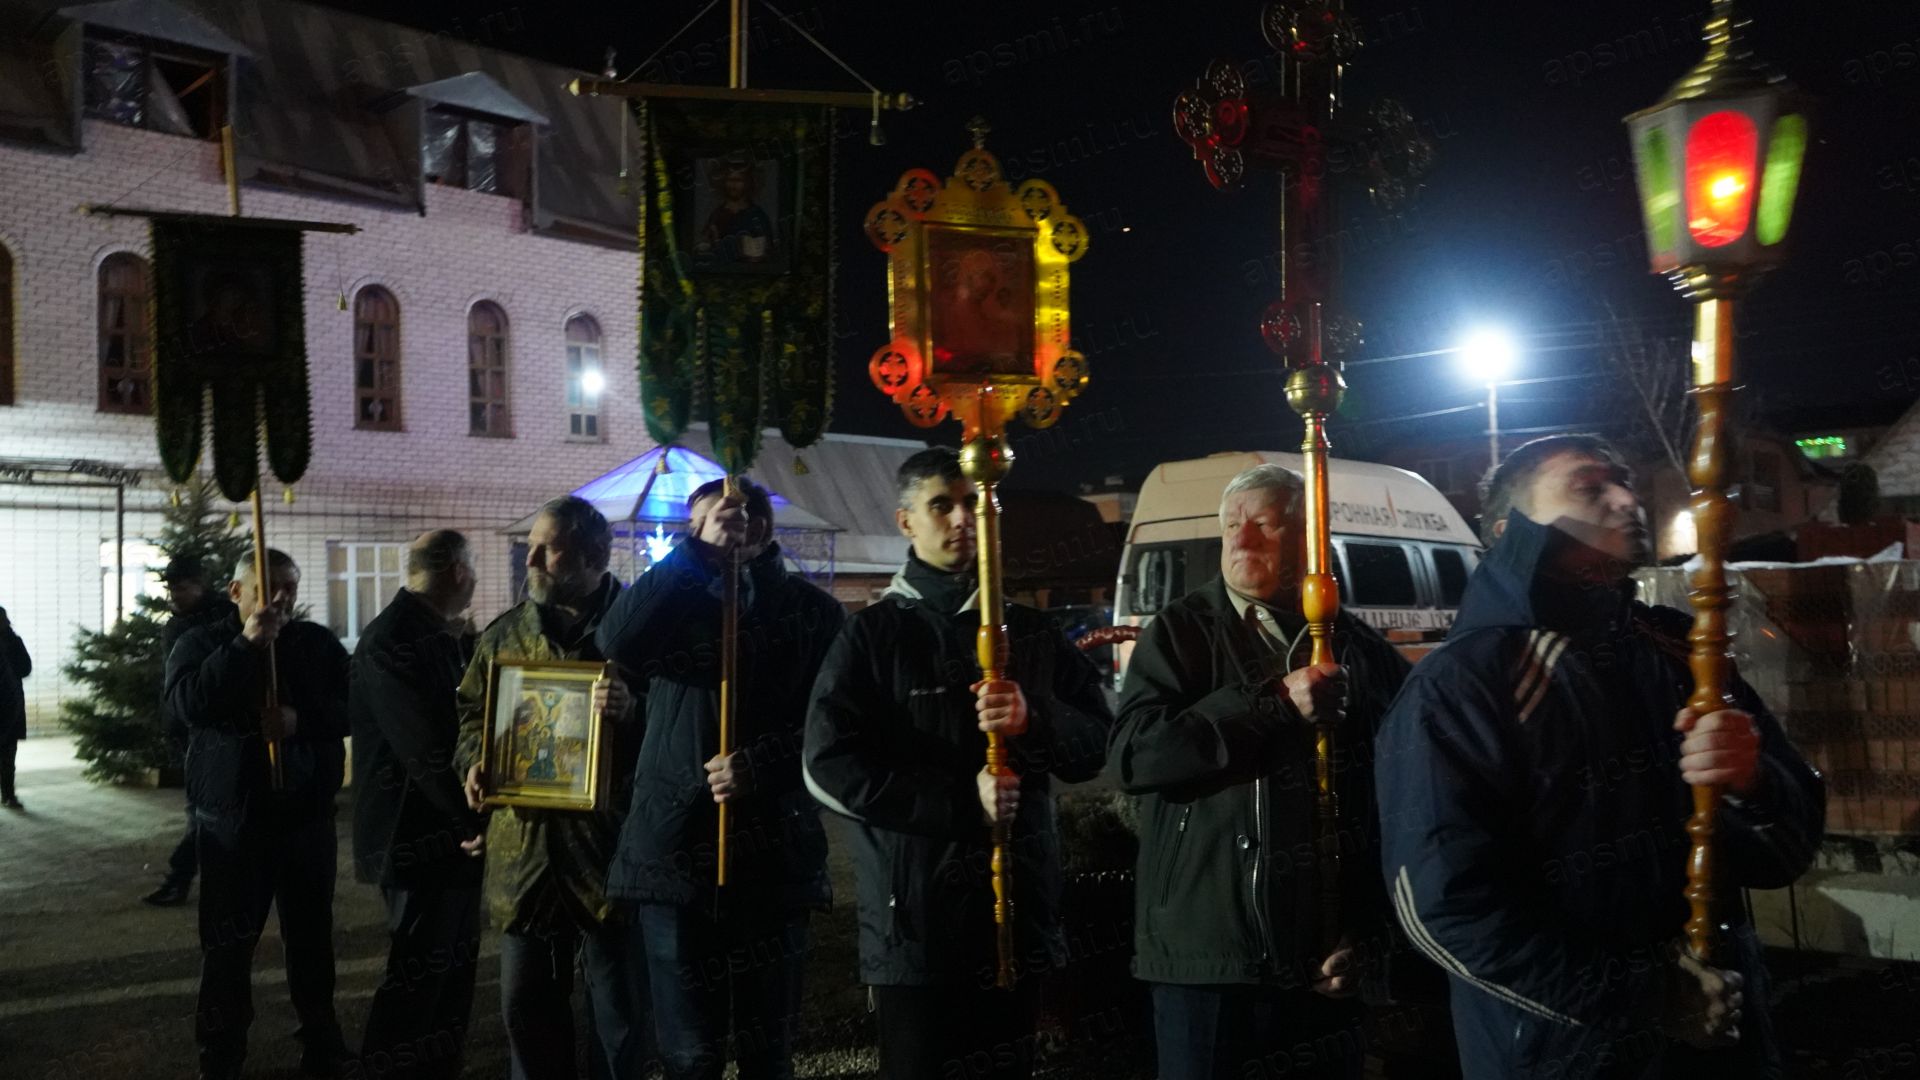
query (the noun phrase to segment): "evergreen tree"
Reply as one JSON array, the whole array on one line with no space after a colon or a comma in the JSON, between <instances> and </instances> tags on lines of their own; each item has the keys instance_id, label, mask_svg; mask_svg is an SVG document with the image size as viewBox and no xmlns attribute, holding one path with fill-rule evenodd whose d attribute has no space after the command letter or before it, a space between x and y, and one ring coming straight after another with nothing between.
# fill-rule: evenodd
<instances>
[{"instance_id":1,"label":"evergreen tree","mask_svg":"<svg viewBox=\"0 0 1920 1080\"><path fill-rule=\"evenodd\" d=\"M85 776L99 782L126 782L168 764L174 755L164 733L162 634L170 612L165 598L141 596L136 609L105 631L77 630L74 659L64 668L68 676L90 688L90 697L62 702L63 723L76 734L76 755L86 763ZM209 590L225 591L235 565L251 551L250 536L237 530L229 512L217 505L217 489L203 479L179 491L177 501L166 508L158 546L166 559L193 556L206 568Z\"/></svg>"}]
</instances>

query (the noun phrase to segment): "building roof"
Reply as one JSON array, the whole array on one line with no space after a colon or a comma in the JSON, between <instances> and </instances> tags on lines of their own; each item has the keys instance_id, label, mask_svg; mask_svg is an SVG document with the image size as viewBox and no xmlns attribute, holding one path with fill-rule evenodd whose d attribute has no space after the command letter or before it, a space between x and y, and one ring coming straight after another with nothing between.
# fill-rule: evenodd
<instances>
[{"instance_id":1,"label":"building roof","mask_svg":"<svg viewBox=\"0 0 1920 1080\"><path fill-rule=\"evenodd\" d=\"M189 45L212 52L236 56L252 56L249 50L194 13L166 0L109 0L109 2L67 5L58 9L58 14L67 19L147 37Z\"/></svg>"},{"instance_id":2,"label":"building roof","mask_svg":"<svg viewBox=\"0 0 1920 1080\"><path fill-rule=\"evenodd\" d=\"M0 138L71 151L80 148L58 65L81 62L63 33L82 22L235 56L237 150L242 178L252 182L313 183L342 194L412 204L420 174L418 147L410 147L380 107L406 94L535 125L537 172L533 207L535 228L575 226L630 242L636 223L634 197L620 192L623 147L638 155L641 131L620 99L574 97L565 85L585 73L450 38L291 0L256 0L220 8L217 18L199 16L191 0L130 0L74 5L55 0L0 0Z\"/></svg>"}]
</instances>

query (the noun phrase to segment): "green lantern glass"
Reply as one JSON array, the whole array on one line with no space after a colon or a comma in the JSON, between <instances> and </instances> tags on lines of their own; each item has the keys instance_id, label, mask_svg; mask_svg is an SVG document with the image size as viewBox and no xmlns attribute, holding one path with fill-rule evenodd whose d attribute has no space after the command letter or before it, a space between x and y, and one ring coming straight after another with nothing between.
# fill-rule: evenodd
<instances>
[{"instance_id":1,"label":"green lantern glass","mask_svg":"<svg viewBox=\"0 0 1920 1080\"><path fill-rule=\"evenodd\" d=\"M1805 115L1794 113L1779 117L1774 124L1762 179L1757 227L1757 239L1762 246L1773 246L1784 238L1789 226L1807 144L1808 126Z\"/></svg>"}]
</instances>

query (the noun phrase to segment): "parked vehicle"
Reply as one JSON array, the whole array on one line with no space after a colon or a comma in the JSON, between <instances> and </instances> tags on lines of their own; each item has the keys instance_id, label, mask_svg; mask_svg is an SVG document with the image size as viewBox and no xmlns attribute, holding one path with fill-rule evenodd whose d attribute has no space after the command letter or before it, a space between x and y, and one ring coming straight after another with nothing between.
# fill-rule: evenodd
<instances>
[{"instance_id":1,"label":"parked vehicle","mask_svg":"<svg viewBox=\"0 0 1920 1080\"><path fill-rule=\"evenodd\" d=\"M1336 577L1340 584L1342 605L1394 640L1413 660L1430 650L1451 624L1466 583L1481 555L1478 538L1458 511L1429 482L1412 472L1386 465L1333 459L1328 461L1329 509ZM1267 461L1301 472L1302 460L1298 453L1245 451L1157 465L1144 482L1128 530L1115 597L1115 624L1144 627L1163 606L1218 574L1221 542L1218 506L1228 480L1245 469ZM1115 682L1123 675L1130 642L1115 648Z\"/></svg>"}]
</instances>

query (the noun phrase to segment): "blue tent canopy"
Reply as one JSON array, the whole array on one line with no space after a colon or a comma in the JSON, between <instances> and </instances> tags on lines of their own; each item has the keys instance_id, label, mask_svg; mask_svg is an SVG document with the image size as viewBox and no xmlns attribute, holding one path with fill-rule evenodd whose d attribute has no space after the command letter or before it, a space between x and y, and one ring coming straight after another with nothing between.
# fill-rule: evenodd
<instances>
[{"instance_id":1,"label":"blue tent canopy","mask_svg":"<svg viewBox=\"0 0 1920 1080\"><path fill-rule=\"evenodd\" d=\"M658 447L607 472L571 493L592 503L621 533L621 523L670 524L687 521L686 502L689 495L703 484L723 478L726 471L716 462L682 446ZM773 506L775 527L782 530L841 531L841 527L799 507L768 486ZM509 531L531 528L532 515L528 516ZM664 458L666 471L659 469Z\"/></svg>"}]
</instances>

